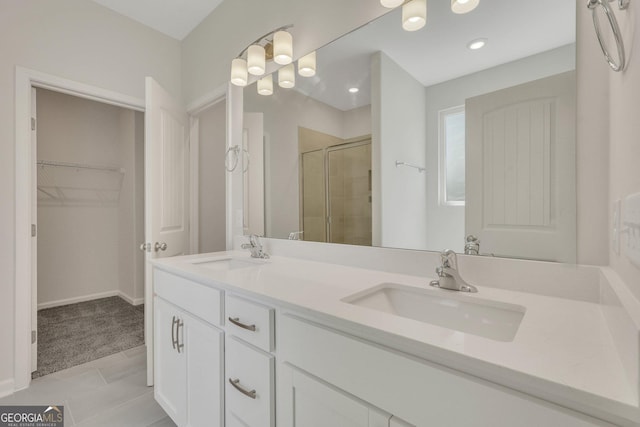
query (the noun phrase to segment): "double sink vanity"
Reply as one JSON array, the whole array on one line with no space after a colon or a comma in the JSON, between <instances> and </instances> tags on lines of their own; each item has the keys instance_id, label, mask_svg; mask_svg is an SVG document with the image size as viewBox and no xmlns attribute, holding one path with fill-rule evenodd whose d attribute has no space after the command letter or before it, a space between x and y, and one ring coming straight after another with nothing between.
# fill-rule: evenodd
<instances>
[{"instance_id":1,"label":"double sink vanity","mask_svg":"<svg viewBox=\"0 0 640 427\"><path fill-rule=\"evenodd\" d=\"M636 425L640 420L638 405L638 327L627 306L621 303L627 291L609 269L511 260L479 260L463 257L461 268L465 280L477 286L478 293L456 292L428 286L436 274L426 277L282 255L256 260L243 250L154 260L155 398L179 426L247 426L251 427L298 426L579 426ZM542 283L538 288L524 289L531 280ZM495 286L488 280L494 269L503 273L495 275ZM473 264L493 262L489 271ZM549 284L551 277L566 283Z\"/></svg>"}]
</instances>

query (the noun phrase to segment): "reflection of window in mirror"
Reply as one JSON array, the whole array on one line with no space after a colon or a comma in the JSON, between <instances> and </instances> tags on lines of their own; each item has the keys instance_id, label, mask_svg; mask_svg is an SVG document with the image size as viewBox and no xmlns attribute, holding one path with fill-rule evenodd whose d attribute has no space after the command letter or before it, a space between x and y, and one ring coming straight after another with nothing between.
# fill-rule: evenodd
<instances>
[{"instance_id":1,"label":"reflection of window in mirror","mask_svg":"<svg viewBox=\"0 0 640 427\"><path fill-rule=\"evenodd\" d=\"M441 205L450 206L464 206L465 202L465 109L464 105L439 111L439 201Z\"/></svg>"}]
</instances>

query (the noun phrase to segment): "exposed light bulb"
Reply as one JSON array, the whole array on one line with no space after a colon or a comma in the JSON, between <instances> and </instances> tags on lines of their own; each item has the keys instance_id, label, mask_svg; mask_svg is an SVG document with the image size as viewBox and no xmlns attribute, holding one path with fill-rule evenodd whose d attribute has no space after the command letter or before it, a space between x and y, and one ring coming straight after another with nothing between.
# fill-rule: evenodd
<instances>
[{"instance_id":1,"label":"exposed light bulb","mask_svg":"<svg viewBox=\"0 0 640 427\"><path fill-rule=\"evenodd\" d=\"M475 9L479 4L479 0L451 0L451 8L454 13L458 14L462 14L467 13Z\"/></svg>"},{"instance_id":2,"label":"exposed light bulb","mask_svg":"<svg viewBox=\"0 0 640 427\"><path fill-rule=\"evenodd\" d=\"M293 58L292 35L286 31L281 30L276 32L273 39L274 60L277 64L284 65L290 64L292 62Z\"/></svg>"},{"instance_id":3,"label":"exposed light bulb","mask_svg":"<svg viewBox=\"0 0 640 427\"><path fill-rule=\"evenodd\" d=\"M278 74L278 83L280 87L285 88L293 88L295 85L295 71L294 64L289 64L279 69Z\"/></svg>"},{"instance_id":4,"label":"exposed light bulb","mask_svg":"<svg viewBox=\"0 0 640 427\"><path fill-rule=\"evenodd\" d=\"M257 45L251 45L248 49L247 58L247 62L248 72L253 75L259 76L264 74L266 66L265 51L264 47Z\"/></svg>"},{"instance_id":5,"label":"exposed light bulb","mask_svg":"<svg viewBox=\"0 0 640 427\"><path fill-rule=\"evenodd\" d=\"M257 90L260 95L268 96L273 94L273 76L274 75L270 74L257 81Z\"/></svg>"},{"instance_id":6,"label":"exposed light bulb","mask_svg":"<svg viewBox=\"0 0 640 427\"><path fill-rule=\"evenodd\" d=\"M410 2L406 3L402 6L402 27L407 31L415 31L421 29L426 24L427 14L427 0L411 0Z\"/></svg>"},{"instance_id":7,"label":"exposed light bulb","mask_svg":"<svg viewBox=\"0 0 640 427\"><path fill-rule=\"evenodd\" d=\"M352 87L348 89L349 92L353 94L357 93L359 92L359 88L355 87Z\"/></svg>"},{"instance_id":8,"label":"exposed light bulb","mask_svg":"<svg viewBox=\"0 0 640 427\"><path fill-rule=\"evenodd\" d=\"M306 77L313 77L316 73L316 53L315 51L311 53L302 57L298 61L298 72L301 76Z\"/></svg>"},{"instance_id":9,"label":"exposed light bulb","mask_svg":"<svg viewBox=\"0 0 640 427\"><path fill-rule=\"evenodd\" d=\"M237 86L243 87L247 85L248 81L248 75L247 64L246 60L240 58L236 58L232 61L231 72L231 83Z\"/></svg>"},{"instance_id":10,"label":"exposed light bulb","mask_svg":"<svg viewBox=\"0 0 640 427\"><path fill-rule=\"evenodd\" d=\"M404 0L380 0L380 2L383 7L390 8L394 8L403 4L404 2Z\"/></svg>"}]
</instances>

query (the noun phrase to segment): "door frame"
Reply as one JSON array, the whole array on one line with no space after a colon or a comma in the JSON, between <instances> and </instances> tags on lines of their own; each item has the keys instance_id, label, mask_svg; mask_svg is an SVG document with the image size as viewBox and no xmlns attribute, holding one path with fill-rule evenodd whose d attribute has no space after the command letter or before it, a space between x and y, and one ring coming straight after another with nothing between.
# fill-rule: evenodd
<instances>
[{"instance_id":1,"label":"door frame","mask_svg":"<svg viewBox=\"0 0 640 427\"><path fill-rule=\"evenodd\" d=\"M15 73L15 231L14 329L14 367L13 392L29 387L31 380L31 343L32 285L32 281L31 214L34 208L31 196L32 187L37 183L32 182L33 166L31 160L33 153L31 138L32 87L46 89L82 98L141 112L145 112L145 98L139 98L20 66L15 66ZM190 218L191 236L190 248L193 253L197 252L198 246L198 148L199 124L197 114L225 99L229 99L229 85L224 85L193 102L187 107L190 123L190 147L191 151L190 172L191 211ZM229 203L231 182L227 181L227 203ZM229 129L230 115L228 103L227 108L227 129ZM230 229L230 218L227 212L227 228Z\"/></svg>"},{"instance_id":2,"label":"door frame","mask_svg":"<svg viewBox=\"0 0 640 427\"><path fill-rule=\"evenodd\" d=\"M70 95L137 111L144 111L145 101L141 99L127 95L30 69L16 66L15 74L15 248L14 315L14 392L28 387L31 380L31 341L32 287L31 270L32 266L31 229L31 214L34 208L31 196L32 188L35 184L32 179L33 165L31 161L33 152L31 144L31 128L30 124L32 103L31 94L31 87L47 89Z\"/></svg>"}]
</instances>

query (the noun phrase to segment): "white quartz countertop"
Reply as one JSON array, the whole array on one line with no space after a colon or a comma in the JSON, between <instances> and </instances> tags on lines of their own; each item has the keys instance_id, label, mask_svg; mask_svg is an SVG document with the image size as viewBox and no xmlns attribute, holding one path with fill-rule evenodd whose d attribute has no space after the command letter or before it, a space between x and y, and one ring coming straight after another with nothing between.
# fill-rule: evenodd
<instances>
[{"instance_id":1,"label":"white quartz countertop","mask_svg":"<svg viewBox=\"0 0 640 427\"><path fill-rule=\"evenodd\" d=\"M268 260L252 260L246 252L231 251L154 260L155 267L228 291L258 297L284 308L327 318L344 324L347 329L364 331L365 338L380 337L378 342L447 366L592 415L610 414L628 419L638 419L638 386L632 384L618 354L599 304L482 286L477 294L465 294L465 298L476 298L524 306L526 311L513 341L505 342L465 333L343 302L345 297L386 282L425 288L433 278L390 273L298 259L275 256ZM230 269L210 269L203 261L229 257L256 263L253 267Z\"/></svg>"}]
</instances>

